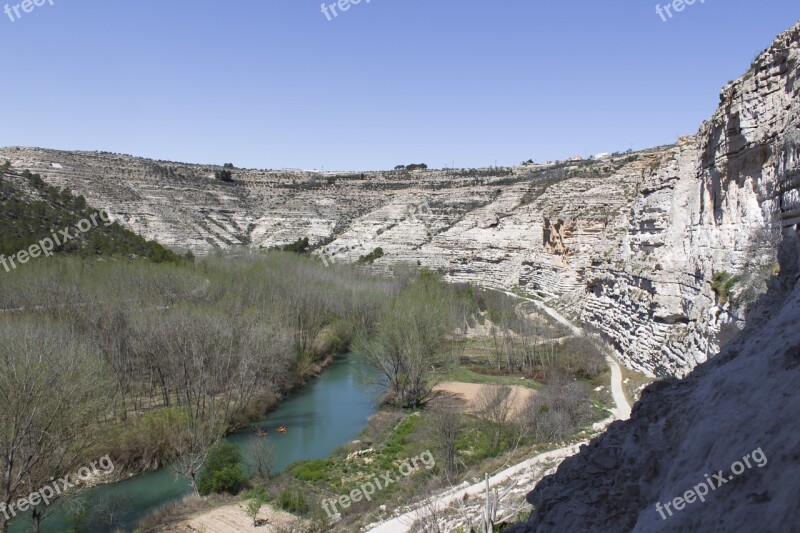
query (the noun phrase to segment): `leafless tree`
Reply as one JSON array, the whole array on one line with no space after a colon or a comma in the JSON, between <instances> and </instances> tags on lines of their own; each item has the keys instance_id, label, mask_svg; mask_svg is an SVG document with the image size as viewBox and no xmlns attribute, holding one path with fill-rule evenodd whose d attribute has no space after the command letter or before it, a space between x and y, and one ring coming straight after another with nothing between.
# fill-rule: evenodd
<instances>
[{"instance_id":1,"label":"leafless tree","mask_svg":"<svg viewBox=\"0 0 800 533\"><path fill-rule=\"evenodd\" d=\"M485 474L485 484L484 507L481 523L483 533L493 533L498 520L498 514L500 502L509 494L514 487L513 483L506 487L502 492L498 492L497 488L492 489L490 486L489 474Z\"/></svg>"},{"instance_id":2,"label":"leafless tree","mask_svg":"<svg viewBox=\"0 0 800 533\"><path fill-rule=\"evenodd\" d=\"M269 479L270 475L275 463L274 454L274 447L271 439L267 438L253 439L249 445L248 456L248 462L255 473L257 477L265 481Z\"/></svg>"},{"instance_id":3,"label":"leafless tree","mask_svg":"<svg viewBox=\"0 0 800 533\"><path fill-rule=\"evenodd\" d=\"M452 403L448 402L433 409L428 416L433 436L439 447L439 455L442 459L442 465L443 473L448 483L454 482L458 473L457 454L457 441L463 425L462 415Z\"/></svg>"},{"instance_id":4,"label":"leafless tree","mask_svg":"<svg viewBox=\"0 0 800 533\"><path fill-rule=\"evenodd\" d=\"M97 443L98 433L93 429L105 416L110 395L103 384L110 381L103 363L93 347L79 341L70 329L47 322L35 322L28 319L4 318L0 321L0 360L3 370L0 374L0 500L7 509L21 497L52 483L52 479L73 473L86 459L87 452ZM33 527L36 532L46 515L46 505L33 507ZM0 531L6 531L8 520L4 514L0 514Z\"/></svg>"},{"instance_id":5,"label":"leafless tree","mask_svg":"<svg viewBox=\"0 0 800 533\"><path fill-rule=\"evenodd\" d=\"M587 386L581 382L565 379L555 379L550 383L541 389L528 400L523 412L523 422L536 439L545 442L549 442L564 439L591 418L591 405L589 401L590 394Z\"/></svg>"},{"instance_id":6,"label":"leafless tree","mask_svg":"<svg viewBox=\"0 0 800 533\"><path fill-rule=\"evenodd\" d=\"M511 417L513 407L512 394L512 388L504 386L494 386L488 385L482 387L474 401L474 407L476 414L489 423L492 431L492 448L496 450L499 445L502 434L508 427Z\"/></svg>"},{"instance_id":7,"label":"leafless tree","mask_svg":"<svg viewBox=\"0 0 800 533\"><path fill-rule=\"evenodd\" d=\"M386 378L389 387L402 405L414 408L419 407L430 392L431 378L437 367L443 365L450 354L443 349L447 336L452 330L451 299L439 282L431 273L423 276L388 304L388 308L382 319L376 336L368 341L362 338L356 347L357 351L365 356L367 362Z\"/></svg>"}]
</instances>

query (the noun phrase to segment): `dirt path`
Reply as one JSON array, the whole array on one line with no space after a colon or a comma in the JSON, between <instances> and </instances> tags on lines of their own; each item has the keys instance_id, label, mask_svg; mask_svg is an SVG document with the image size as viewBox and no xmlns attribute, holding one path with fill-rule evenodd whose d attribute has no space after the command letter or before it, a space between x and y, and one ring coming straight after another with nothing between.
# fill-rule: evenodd
<instances>
[{"instance_id":1,"label":"dirt path","mask_svg":"<svg viewBox=\"0 0 800 533\"><path fill-rule=\"evenodd\" d=\"M583 333L582 329L573 324L557 311L551 308L539 300L521 296L511 292L504 292L504 294L534 304L536 307L562 325L570 329L574 335L582 335Z\"/></svg>"},{"instance_id":2,"label":"dirt path","mask_svg":"<svg viewBox=\"0 0 800 533\"><path fill-rule=\"evenodd\" d=\"M631 414L631 407L624 392L622 384L622 375L620 367L616 360L611 356L607 354L606 359L611 369L611 390L615 405L615 418L622 420L627 420Z\"/></svg>"},{"instance_id":3,"label":"dirt path","mask_svg":"<svg viewBox=\"0 0 800 533\"><path fill-rule=\"evenodd\" d=\"M385 522L368 531L368 533L407 533L426 510L431 508L442 509L459 500L463 501L465 494L471 497L485 494L485 482L480 482L465 488L459 486L440 494L432 500L423 501L412 510ZM491 486L495 487L513 478L521 472L536 468L555 459L562 460L577 453L584 442L567 447L540 454L519 464L510 467L491 477L489 481Z\"/></svg>"}]
</instances>

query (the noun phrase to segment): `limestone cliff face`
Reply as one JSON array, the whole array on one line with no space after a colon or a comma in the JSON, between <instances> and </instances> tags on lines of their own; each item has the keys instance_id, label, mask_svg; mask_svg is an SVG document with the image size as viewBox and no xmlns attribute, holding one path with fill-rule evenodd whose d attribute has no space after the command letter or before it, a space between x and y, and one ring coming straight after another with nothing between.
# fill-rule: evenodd
<instances>
[{"instance_id":1,"label":"limestone cliff face","mask_svg":"<svg viewBox=\"0 0 800 533\"><path fill-rule=\"evenodd\" d=\"M233 246L266 247L308 237L329 260L351 261L381 246L385 255L376 266L402 261L438 268L450 279L506 289L519 286L605 338L627 366L658 375L684 375L715 352L742 327L746 307L775 271L777 232L798 223L797 32L796 27L779 38L745 77L723 89L720 109L694 136L682 138L674 145L601 160L499 169L410 172L326 173L299 171L234 170L235 183L220 183L212 177L219 167L146 160L122 155L19 148L0 149L0 158L42 174L47 181L85 195L93 205L106 206L126 227L176 249L192 249L196 254Z\"/></svg>"},{"instance_id":2,"label":"limestone cliff face","mask_svg":"<svg viewBox=\"0 0 800 533\"><path fill-rule=\"evenodd\" d=\"M733 299L749 299L748 282L768 278L769 291L748 308L745 330L728 342L719 355L700 365L685 378L660 381L644 390L628 421L614 423L609 430L562 463L554 475L544 478L526 498L535 507L529 521L509 529L510 533L541 531L798 531L800 476L800 427L797 420L800 398L796 392L800 371L800 206L798 58L800 54L800 25L781 35L744 78L725 88L721 108L692 141L688 140L651 174L633 204L631 221L651 221L644 231L627 233L632 257L642 257L645 241L662 267L658 276L642 277L629 268L625 276L610 272L597 278L598 287L583 310L587 321L600 324L600 308L622 303L641 279L651 280L639 304L631 307L641 313L635 327L652 332L684 329L683 345L675 334L667 340L662 354L678 354L679 347L693 347L695 354L713 350L731 324L740 324L739 309L717 305L719 297L692 280L692 275L707 282L710 273L724 269L742 274L741 287L730 287ZM706 328L719 334L713 342L702 341L702 313L711 313ZM657 302L657 310L648 323L643 310L648 302ZM773 251L779 259L779 269L769 269ZM618 328L635 312L619 313ZM596 305L596 318L586 317ZM684 169L695 169L694 179Z\"/></svg>"},{"instance_id":3,"label":"limestone cliff face","mask_svg":"<svg viewBox=\"0 0 800 533\"><path fill-rule=\"evenodd\" d=\"M798 133L800 98L798 83L798 26L780 36L772 47L760 56L746 76L722 90L720 108L695 137L687 138L663 156L659 166L645 173L631 207L628 225L613 260L599 266L587 276L588 292L581 318L616 342L625 362L633 366L644 364L660 374L681 374L712 354L741 326L747 303L755 298L754 291L776 271L778 243L781 229L794 227L800 220L798 200ZM740 280L732 286L732 306L709 283L724 272ZM647 363L641 354L658 354ZM616 259L623 268L613 268Z\"/></svg>"},{"instance_id":4,"label":"limestone cliff face","mask_svg":"<svg viewBox=\"0 0 800 533\"><path fill-rule=\"evenodd\" d=\"M800 432L796 414L800 408L800 396L796 392L800 369L800 286L780 305L786 287L781 283L765 301L772 319L747 328L744 335L731 342L721 354L702 364L684 380L670 378L647 387L633 410L630 421L616 422L602 435L561 464L555 474L541 480L527 498L535 508L529 521L507 530L512 533L556 531L573 532L608 531L664 532L683 531L798 531L800 476ZM703 500L686 494L690 489L705 493ZM698 487L710 478L714 484ZM675 502L680 497L691 503Z\"/></svg>"}]
</instances>

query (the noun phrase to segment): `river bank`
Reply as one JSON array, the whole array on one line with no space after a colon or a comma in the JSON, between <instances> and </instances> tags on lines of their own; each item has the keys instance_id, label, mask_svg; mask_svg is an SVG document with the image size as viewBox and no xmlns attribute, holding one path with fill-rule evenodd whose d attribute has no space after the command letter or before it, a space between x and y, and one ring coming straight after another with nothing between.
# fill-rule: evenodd
<instances>
[{"instance_id":1,"label":"river bank","mask_svg":"<svg viewBox=\"0 0 800 533\"><path fill-rule=\"evenodd\" d=\"M307 385L286 396L284 400L254 425L267 428L288 427L284 435L271 430L267 439L272 445L275 459L274 473L280 473L289 465L298 461L324 458L359 435L376 409L379 393L368 383L372 380L369 372L355 356L349 354L332 360L316 378L309 378ZM55 533L69 530L78 524L88 530L132 532L143 518L162 507L179 500L191 492L185 479L178 477L167 468L162 468L114 484L100 486L87 491L60 508L41 525L43 533ZM251 442L263 442L262 438L255 435L250 426L228 435L227 440L237 446L247 458ZM29 522L12 524L11 533L30 532ZM76 516L75 507L78 503L86 511L84 516Z\"/></svg>"}]
</instances>

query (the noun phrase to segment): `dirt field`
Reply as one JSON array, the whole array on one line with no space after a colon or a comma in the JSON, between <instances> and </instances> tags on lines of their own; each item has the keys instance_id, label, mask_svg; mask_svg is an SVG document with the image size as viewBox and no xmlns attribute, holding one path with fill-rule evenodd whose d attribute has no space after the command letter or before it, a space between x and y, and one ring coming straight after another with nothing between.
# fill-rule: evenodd
<instances>
[{"instance_id":1,"label":"dirt field","mask_svg":"<svg viewBox=\"0 0 800 533\"><path fill-rule=\"evenodd\" d=\"M458 382L443 382L434 387L433 392L456 399L462 402L466 411L473 412L475 408L475 401L482 390L486 387L498 387L498 385L475 384ZM513 416L519 416L527 400L536 392L530 388L519 386L511 386L511 400Z\"/></svg>"},{"instance_id":2,"label":"dirt field","mask_svg":"<svg viewBox=\"0 0 800 533\"><path fill-rule=\"evenodd\" d=\"M253 527L253 519L246 515L243 502L220 507L210 511L197 514L177 524L170 525L168 531L179 533L236 533L243 532L266 533L304 533L306 529L303 521L290 514L264 506L258 516L260 523L259 527Z\"/></svg>"}]
</instances>

